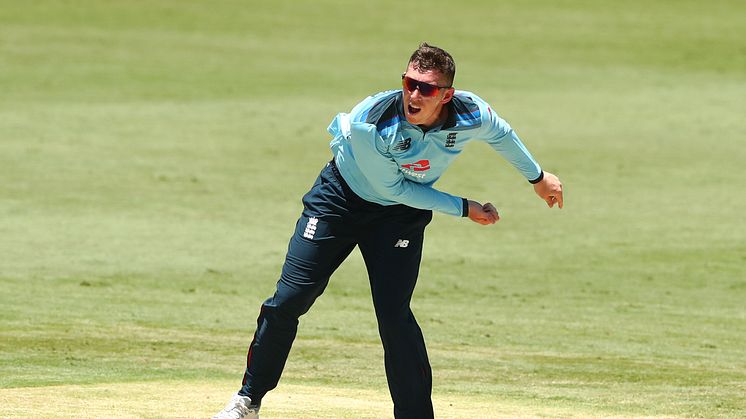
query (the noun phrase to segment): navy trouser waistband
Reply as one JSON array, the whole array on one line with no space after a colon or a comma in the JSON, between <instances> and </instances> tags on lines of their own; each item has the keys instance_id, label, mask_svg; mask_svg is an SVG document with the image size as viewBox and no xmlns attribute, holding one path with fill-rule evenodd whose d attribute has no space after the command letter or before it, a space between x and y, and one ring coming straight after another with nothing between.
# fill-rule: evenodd
<instances>
[{"instance_id":1,"label":"navy trouser waistband","mask_svg":"<svg viewBox=\"0 0 746 419\"><path fill-rule=\"evenodd\" d=\"M334 175L340 182L345 188L349 189L349 187L339 171L337 167L334 159L332 159L329 163L329 165Z\"/></svg>"},{"instance_id":2,"label":"navy trouser waistband","mask_svg":"<svg viewBox=\"0 0 746 419\"><path fill-rule=\"evenodd\" d=\"M391 210L395 209L406 208L417 211L425 211L432 212L429 210L424 210L418 209L402 204L384 205L366 200L355 193L346 182L335 163L334 159L332 159L327 166L336 180L338 181L344 192L346 198L350 200L367 206L384 210Z\"/></svg>"}]
</instances>

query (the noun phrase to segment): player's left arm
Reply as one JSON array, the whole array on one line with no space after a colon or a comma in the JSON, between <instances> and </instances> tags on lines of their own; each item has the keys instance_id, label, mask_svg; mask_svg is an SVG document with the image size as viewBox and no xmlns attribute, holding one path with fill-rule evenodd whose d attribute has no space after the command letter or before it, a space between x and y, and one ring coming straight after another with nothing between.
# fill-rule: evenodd
<instances>
[{"instance_id":1,"label":"player's left arm","mask_svg":"<svg viewBox=\"0 0 746 419\"><path fill-rule=\"evenodd\" d=\"M563 208L563 199L562 184L557 176L549 172L543 171L539 165L514 131L507 122L502 119L488 106L483 106L483 130L482 134L483 138L521 173L534 187L536 194L546 202L551 209L556 203L559 208Z\"/></svg>"}]
</instances>

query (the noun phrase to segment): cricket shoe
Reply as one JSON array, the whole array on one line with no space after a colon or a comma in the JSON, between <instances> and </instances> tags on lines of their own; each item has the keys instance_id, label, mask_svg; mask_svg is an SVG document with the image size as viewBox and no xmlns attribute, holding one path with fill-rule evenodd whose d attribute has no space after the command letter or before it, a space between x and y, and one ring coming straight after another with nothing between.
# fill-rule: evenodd
<instances>
[{"instance_id":1,"label":"cricket shoe","mask_svg":"<svg viewBox=\"0 0 746 419\"><path fill-rule=\"evenodd\" d=\"M260 408L260 404L252 404L250 397L235 394L222 411L216 414L212 419L259 419L258 413Z\"/></svg>"}]
</instances>

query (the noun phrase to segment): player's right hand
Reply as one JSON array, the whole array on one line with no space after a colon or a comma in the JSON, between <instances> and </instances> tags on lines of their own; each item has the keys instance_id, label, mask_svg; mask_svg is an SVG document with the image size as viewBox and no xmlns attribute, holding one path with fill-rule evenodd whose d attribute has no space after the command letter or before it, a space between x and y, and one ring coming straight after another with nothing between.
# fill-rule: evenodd
<instances>
[{"instance_id":1,"label":"player's right hand","mask_svg":"<svg viewBox=\"0 0 746 419\"><path fill-rule=\"evenodd\" d=\"M500 219L497 209L490 202L483 205L475 201L468 200L469 209L468 218L477 223L483 225L488 225L493 224Z\"/></svg>"}]
</instances>

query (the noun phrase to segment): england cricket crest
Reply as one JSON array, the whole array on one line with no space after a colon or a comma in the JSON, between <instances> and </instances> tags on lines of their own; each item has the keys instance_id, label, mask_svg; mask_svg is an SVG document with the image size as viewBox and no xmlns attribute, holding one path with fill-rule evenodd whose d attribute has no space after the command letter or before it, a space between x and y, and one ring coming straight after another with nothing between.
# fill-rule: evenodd
<instances>
[{"instance_id":1,"label":"england cricket crest","mask_svg":"<svg viewBox=\"0 0 746 419\"><path fill-rule=\"evenodd\" d=\"M450 148L454 147L456 143L456 139L457 133L453 132L448 134L445 143L445 147Z\"/></svg>"}]
</instances>

